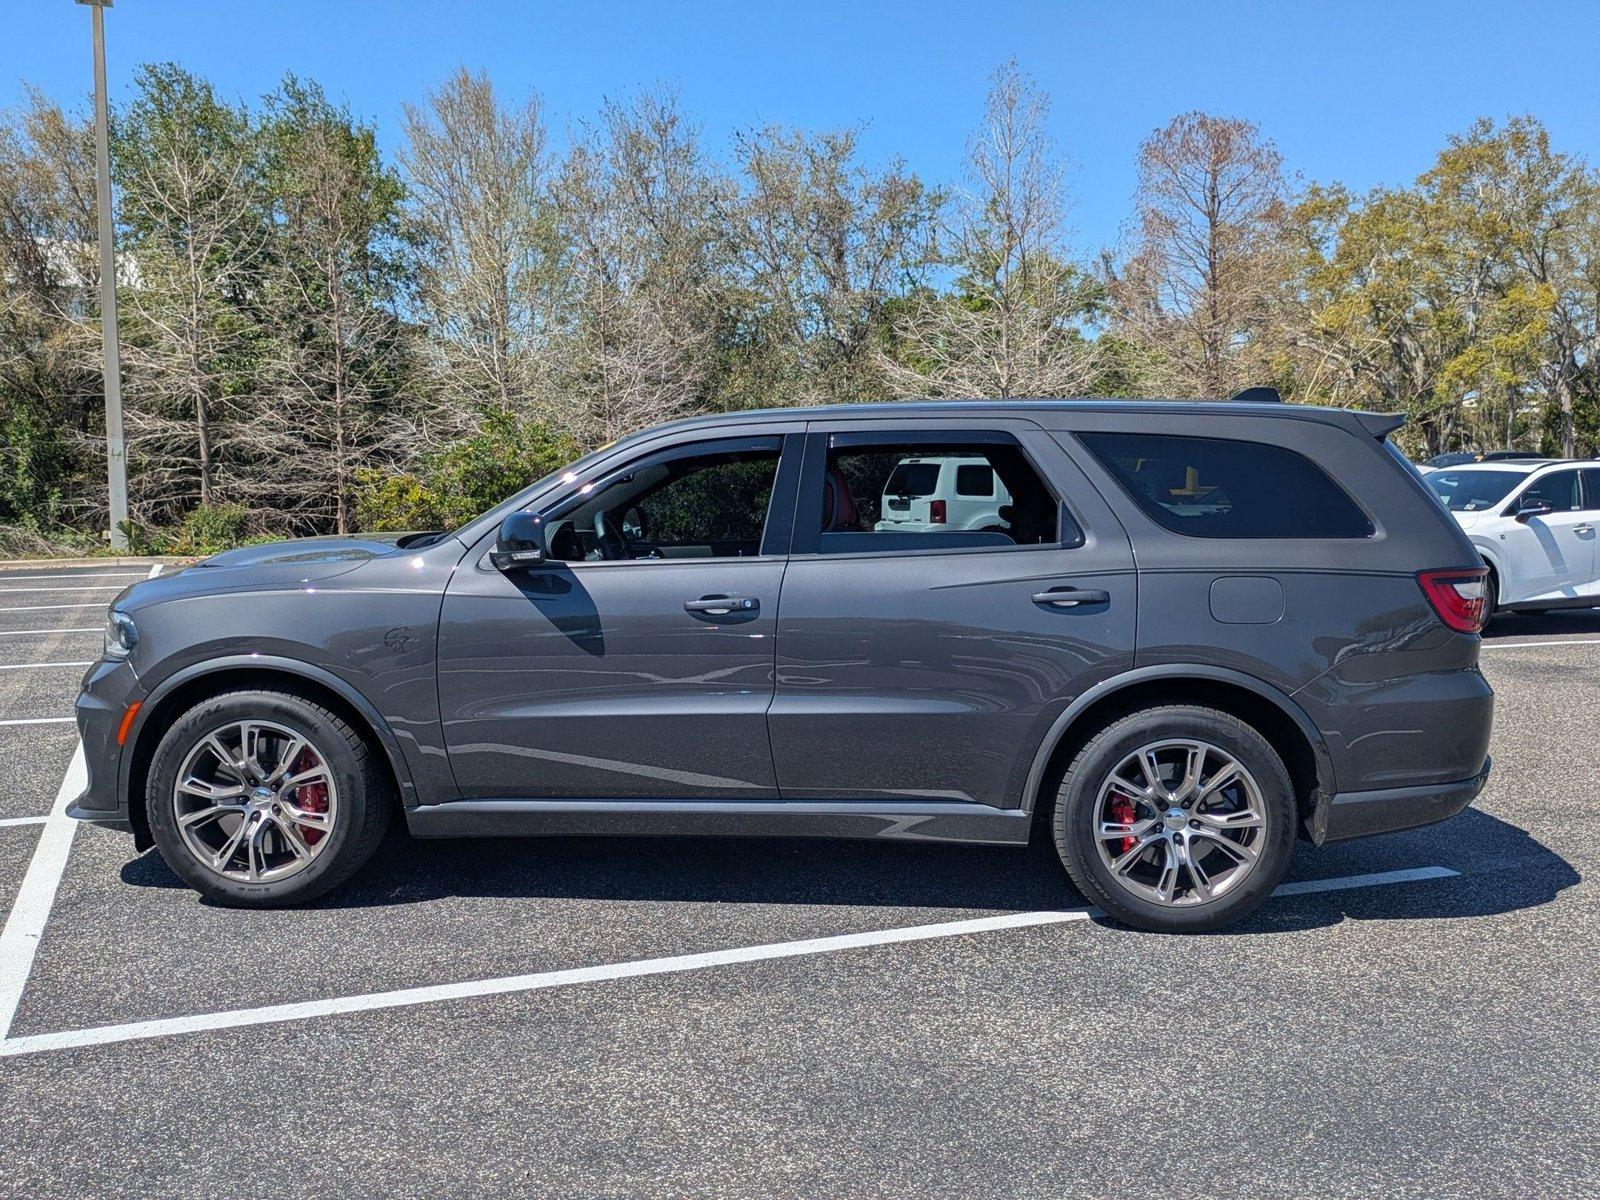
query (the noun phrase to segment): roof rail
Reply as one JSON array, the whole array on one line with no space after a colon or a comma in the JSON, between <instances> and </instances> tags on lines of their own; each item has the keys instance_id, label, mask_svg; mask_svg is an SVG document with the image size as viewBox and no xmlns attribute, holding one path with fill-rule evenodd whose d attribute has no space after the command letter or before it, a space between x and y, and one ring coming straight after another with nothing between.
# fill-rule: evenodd
<instances>
[{"instance_id":1,"label":"roof rail","mask_svg":"<svg viewBox=\"0 0 1600 1200\"><path fill-rule=\"evenodd\" d=\"M1260 403L1281 403L1282 399L1276 387L1263 386L1247 388L1236 393L1229 398L1231 402Z\"/></svg>"}]
</instances>

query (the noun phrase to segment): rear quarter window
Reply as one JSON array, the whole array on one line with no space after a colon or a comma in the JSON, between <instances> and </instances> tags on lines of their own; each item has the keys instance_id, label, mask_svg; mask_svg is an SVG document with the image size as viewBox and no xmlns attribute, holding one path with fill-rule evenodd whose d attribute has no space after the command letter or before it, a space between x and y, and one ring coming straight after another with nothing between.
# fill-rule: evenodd
<instances>
[{"instance_id":1,"label":"rear quarter window","mask_svg":"<svg viewBox=\"0 0 1600 1200\"><path fill-rule=\"evenodd\" d=\"M1077 437L1147 516L1171 531L1188 536L1219 538L1366 538L1374 532L1371 522L1346 492L1316 464L1296 451L1262 442L1174 435L1086 432Z\"/></svg>"}]
</instances>

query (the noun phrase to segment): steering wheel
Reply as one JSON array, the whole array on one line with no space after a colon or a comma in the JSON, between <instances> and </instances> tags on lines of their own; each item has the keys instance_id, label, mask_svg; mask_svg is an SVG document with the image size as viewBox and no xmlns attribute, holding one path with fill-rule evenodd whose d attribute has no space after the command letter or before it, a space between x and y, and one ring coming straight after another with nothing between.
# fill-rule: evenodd
<instances>
[{"instance_id":1,"label":"steering wheel","mask_svg":"<svg viewBox=\"0 0 1600 1200\"><path fill-rule=\"evenodd\" d=\"M617 523L608 512L602 510L595 513L593 527L601 557L606 560L626 559L630 557L629 544Z\"/></svg>"}]
</instances>

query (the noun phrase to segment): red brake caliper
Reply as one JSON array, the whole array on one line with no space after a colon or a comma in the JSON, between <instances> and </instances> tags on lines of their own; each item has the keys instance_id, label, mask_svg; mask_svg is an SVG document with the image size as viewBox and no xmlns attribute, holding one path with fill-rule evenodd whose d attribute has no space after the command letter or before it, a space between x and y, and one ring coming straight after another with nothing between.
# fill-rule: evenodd
<instances>
[{"instance_id":1,"label":"red brake caliper","mask_svg":"<svg viewBox=\"0 0 1600 1200\"><path fill-rule=\"evenodd\" d=\"M1131 825L1136 819L1135 805L1131 799L1118 793L1113 793L1108 804L1108 814L1111 821L1120 824ZM1120 842L1120 853L1126 853L1132 849L1138 840L1131 836L1124 836Z\"/></svg>"},{"instance_id":2,"label":"red brake caliper","mask_svg":"<svg viewBox=\"0 0 1600 1200\"><path fill-rule=\"evenodd\" d=\"M324 780L300 785L294 792L294 802L302 811L325 814L328 810L328 786ZM291 768L292 775L311 769L317 763L311 751L307 749L302 751ZM301 827L300 833L307 846L314 845L326 835L324 830Z\"/></svg>"}]
</instances>

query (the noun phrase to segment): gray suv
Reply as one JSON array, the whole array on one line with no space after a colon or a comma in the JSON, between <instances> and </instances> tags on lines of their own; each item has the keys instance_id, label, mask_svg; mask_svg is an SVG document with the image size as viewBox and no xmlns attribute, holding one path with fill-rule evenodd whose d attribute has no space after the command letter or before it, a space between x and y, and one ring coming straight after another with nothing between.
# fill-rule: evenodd
<instances>
[{"instance_id":1,"label":"gray suv","mask_svg":"<svg viewBox=\"0 0 1600 1200\"><path fill-rule=\"evenodd\" d=\"M1318 844L1436 822L1465 807L1485 783L1493 695L1477 668L1485 569L1469 541L1387 439L1398 417L1264 403L1040 401L864 406L726 414L651 429L593 454L452 533L314 539L233 551L131 587L112 603L104 659L87 673L76 709L91 776L71 815L126 830L211 899L259 907L304 901L344 881L369 857L396 811L417 837L549 834L714 834L900 838L1024 845L1039 826L1083 894L1125 923L1157 930L1210 930L1249 914L1283 878L1297 835ZM1009 500L985 529L945 528L937 510L911 530L882 519L896 466L924 455L991 470Z\"/></svg>"}]
</instances>

